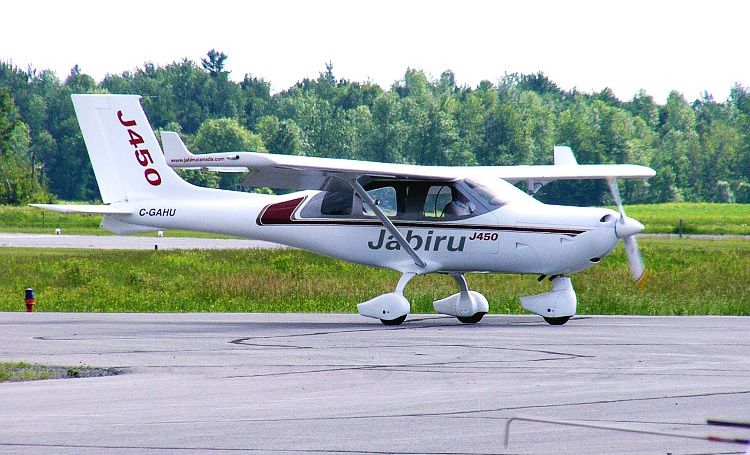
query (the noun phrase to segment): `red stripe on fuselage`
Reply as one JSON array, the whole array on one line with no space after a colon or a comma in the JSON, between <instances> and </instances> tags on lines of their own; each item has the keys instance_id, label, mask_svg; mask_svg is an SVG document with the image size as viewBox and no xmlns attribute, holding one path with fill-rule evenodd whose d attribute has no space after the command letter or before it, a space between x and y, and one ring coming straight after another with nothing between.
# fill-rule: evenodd
<instances>
[{"instance_id":1,"label":"red stripe on fuselage","mask_svg":"<svg viewBox=\"0 0 750 455\"><path fill-rule=\"evenodd\" d=\"M257 223L260 225L267 225L290 224L292 221L292 216L294 212L305 198L303 197L298 198L266 206L261 212L258 217Z\"/></svg>"}]
</instances>

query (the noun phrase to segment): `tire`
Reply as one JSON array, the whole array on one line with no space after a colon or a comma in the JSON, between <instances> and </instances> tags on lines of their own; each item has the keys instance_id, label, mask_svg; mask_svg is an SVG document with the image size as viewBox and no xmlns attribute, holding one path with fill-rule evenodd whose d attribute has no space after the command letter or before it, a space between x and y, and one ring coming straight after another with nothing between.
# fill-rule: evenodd
<instances>
[{"instance_id":1,"label":"tire","mask_svg":"<svg viewBox=\"0 0 750 455\"><path fill-rule=\"evenodd\" d=\"M397 318L390 320L380 319L381 322L385 325L390 326L394 326L402 324L405 320L406 319L406 315L404 315Z\"/></svg>"},{"instance_id":2,"label":"tire","mask_svg":"<svg viewBox=\"0 0 750 455\"><path fill-rule=\"evenodd\" d=\"M548 324L553 325L563 325L569 320L571 316L567 316L563 317L544 317L544 319Z\"/></svg>"},{"instance_id":3,"label":"tire","mask_svg":"<svg viewBox=\"0 0 750 455\"><path fill-rule=\"evenodd\" d=\"M457 319L461 322L465 324L475 324L479 322L483 317L486 313L482 312L478 312L471 316L464 317L458 316L457 315Z\"/></svg>"}]
</instances>

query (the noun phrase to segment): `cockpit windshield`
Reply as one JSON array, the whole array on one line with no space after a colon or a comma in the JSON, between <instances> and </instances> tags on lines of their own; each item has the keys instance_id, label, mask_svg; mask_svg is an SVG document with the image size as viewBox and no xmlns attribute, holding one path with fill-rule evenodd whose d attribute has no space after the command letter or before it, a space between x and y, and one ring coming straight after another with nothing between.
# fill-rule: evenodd
<instances>
[{"instance_id":1,"label":"cockpit windshield","mask_svg":"<svg viewBox=\"0 0 750 455\"><path fill-rule=\"evenodd\" d=\"M475 196L491 209L505 205L511 202L536 203L540 202L513 185L499 178L488 179L490 178L476 179L471 178L463 180L468 186L474 190Z\"/></svg>"}]
</instances>

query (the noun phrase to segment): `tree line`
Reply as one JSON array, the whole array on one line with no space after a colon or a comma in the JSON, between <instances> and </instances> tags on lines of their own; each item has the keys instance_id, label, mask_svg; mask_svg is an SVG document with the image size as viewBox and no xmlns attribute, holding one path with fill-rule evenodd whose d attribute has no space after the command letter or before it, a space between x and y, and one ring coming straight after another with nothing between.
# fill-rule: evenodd
<instances>
[{"instance_id":1,"label":"tree line","mask_svg":"<svg viewBox=\"0 0 750 455\"><path fill-rule=\"evenodd\" d=\"M570 145L580 164L627 163L650 165L658 175L647 181L627 181L621 186L627 203L651 203L677 201L750 202L750 89L737 84L726 101L716 101L708 93L690 103L677 91L671 92L663 106L642 90L629 100L620 101L609 88L592 93L561 89L544 74L508 74L496 82L484 81L474 87L458 85L450 69L433 80L420 70L410 69L387 90L371 82L358 82L336 77L330 62L316 79L306 78L284 91L272 94L270 82L247 73L241 82L232 81L224 67L227 56L212 49L199 64L186 59L160 67L147 62L140 69L107 76L99 83L75 66L63 81L52 71L25 70L0 61L0 203L15 204L47 200L96 200L100 196L70 99L72 93L142 94L144 107L154 129L178 131L190 149L199 152L240 150L429 165L486 165L551 164L553 145ZM611 204L602 181L554 182L540 190L539 198L547 202L580 205ZM189 181L206 186L237 189L240 175L182 172Z\"/></svg>"}]
</instances>

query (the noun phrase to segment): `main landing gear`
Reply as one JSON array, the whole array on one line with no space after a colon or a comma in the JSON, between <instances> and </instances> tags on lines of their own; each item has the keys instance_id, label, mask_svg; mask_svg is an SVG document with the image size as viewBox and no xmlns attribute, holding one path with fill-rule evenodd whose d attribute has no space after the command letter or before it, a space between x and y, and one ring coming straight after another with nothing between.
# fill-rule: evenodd
<instances>
[{"instance_id":1,"label":"main landing gear","mask_svg":"<svg viewBox=\"0 0 750 455\"><path fill-rule=\"evenodd\" d=\"M570 278L562 276L557 276L552 279L553 287L552 291L532 296L521 297L521 304L525 309L542 317L549 325L563 325L575 314L577 301ZM477 324L490 309L486 298L478 292L469 290L465 277L460 273L451 273L459 288L459 292L443 299L432 302L436 312L456 317L461 323L470 324ZM413 273L405 273L400 279L394 292L381 295L363 303L358 304L359 313L363 316L379 319L385 325L393 326L402 324L405 320L410 311L410 304L402 293L407 283L417 274Z\"/></svg>"},{"instance_id":2,"label":"main landing gear","mask_svg":"<svg viewBox=\"0 0 750 455\"><path fill-rule=\"evenodd\" d=\"M446 298L432 302L436 312L457 317L460 322L467 324L473 324L478 323L489 310L489 306L486 298L481 294L475 291L470 291L465 278L463 274L456 273L451 275L459 286L460 291Z\"/></svg>"},{"instance_id":3,"label":"main landing gear","mask_svg":"<svg viewBox=\"0 0 750 455\"><path fill-rule=\"evenodd\" d=\"M410 311L410 305L407 299L403 295L403 290L407 283L417 274L411 273L404 273L398 283L395 292L384 294L357 305L360 315L378 319L385 325L399 325L404 322Z\"/></svg>"},{"instance_id":4,"label":"main landing gear","mask_svg":"<svg viewBox=\"0 0 750 455\"><path fill-rule=\"evenodd\" d=\"M433 306L438 313L454 316L462 323L471 324L478 323L489 310L488 302L482 294L469 290L463 274L456 273L451 275L459 286L459 292L446 298L433 302ZM408 282L417 274L413 273L405 273L400 279L394 292L381 295L363 303L358 304L359 313L363 316L379 319L384 325L399 325L404 322L410 311L410 305L408 301L403 295L403 290Z\"/></svg>"}]
</instances>

